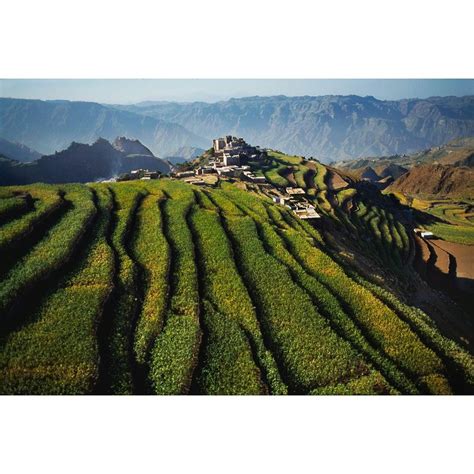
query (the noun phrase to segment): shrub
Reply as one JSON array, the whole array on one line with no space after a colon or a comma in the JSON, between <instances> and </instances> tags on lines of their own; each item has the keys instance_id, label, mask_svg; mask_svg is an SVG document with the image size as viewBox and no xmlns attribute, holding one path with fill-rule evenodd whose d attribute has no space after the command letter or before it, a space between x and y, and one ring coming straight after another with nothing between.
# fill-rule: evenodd
<instances>
[{"instance_id":1,"label":"shrub","mask_svg":"<svg viewBox=\"0 0 474 474\"><path fill-rule=\"evenodd\" d=\"M287 166L281 165L264 172L264 175L269 182L278 187L286 187L290 184L286 178L282 175L285 170L287 170Z\"/></svg>"},{"instance_id":2,"label":"shrub","mask_svg":"<svg viewBox=\"0 0 474 474\"><path fill-rule=\"evenodd\" d=\"M369 374L354 380L352 380L346 384L340 384L333 386L328 386L316 389L311 392L311 395L370 395L379 394L383 395L390 394L397 394L397 391L387 386L382 376L378 372L374 371Z\"/></svg>"},{"instance_id":3,"label":"shrub","mask_svg":"<svg viewBox=\"0 0 474 474\"><path fill-rule=\"evenodd\" d=\"M286 249L282 241L272 227L265 223L261 223L261 236L270 252L289 268L293 275L293 279L308 292L319 309L342 336L348 340L354 348L383 373L387 380L406 393L417 393L416 387L392 361L370 344L356 324L346 313L334 295L321 283L306 272Z\"/></svg>"},{"instance_id":4,"label":"shrub","mask_svg":"<svg viewBox=\"0 0 474 474\"><path fill-rule=\"evenodd\" d=\"M352 279L365 287L400 315L423 339L427 341L434 350L444 358L450 361L455 369L454 375L460 377L464 386L463 390L467 393L472 391L474 387L474 357L449 338L442 335L436 327L433 321L424 313L420 309L406 305L388 291L373 283L366 280L359 275L353 272L348 272Z\"/></svg>"},{"instance_id":5,"label":"shrub","mask_svg":"<svg viewBox=\"0 0 474 474\"><path fill-rule=\"evenodd\" d=\"M28 200L29 195L24 195L22 196L18 196L0 199L0 225L7 223L8 221L19 217L30 209L29 198Z\"/></svg>"}]
</instances>

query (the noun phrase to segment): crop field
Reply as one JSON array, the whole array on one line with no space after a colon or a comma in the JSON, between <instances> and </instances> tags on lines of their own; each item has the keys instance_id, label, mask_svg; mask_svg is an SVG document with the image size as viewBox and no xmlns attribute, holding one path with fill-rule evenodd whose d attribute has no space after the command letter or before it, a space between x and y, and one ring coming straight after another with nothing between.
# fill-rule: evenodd
<instances>
[{"instance_id":1,"label":"crop field","mask_svg":"<svg viewBox=\"0 0 474 474\"><path fill-rule=\"evenodd\" d=\"M402 193L397 193L397 198L404 204L409 205L414 209L434 218L429 220L421 216L420 225L433 233L438 237L449 242L470 245L474 245L474 204L470 201L438 200L424 200L416 198L412 199L405 197Z\"/></svg>"},{"instance_id":2,"label":"crop field","mask_svg":"<svg viewBox=\"0 0 474 474\"><path fill-rule=\"evenodd\" d=\"M474 359L464 348L442 335L426 314L398 300L396 296L336 261L318 230L263 194L246 191L226 181L216 186L196 187L177 180L163 179L84 185L33 185L1 188L0 193L0 394L223 394L228 395L343 394L437 394L474 393ZM272 151L270 162L260 170L276 186L285 187L289 180L308 191L327 218L371 243L374 258L397 269L406 263L411 245L403 225L389 212L345 189L335 193L327 187L324 166ZM469 221L469 213L446 207L447 219Z\"/></svg>"},{"instance_id":3,"label":"crop field","mask_svg":"<svg viewBox=\"0 0 474 474\"><path fill-rule=\"evenodd\" d=\"M384 209L367 199L361 199L353 189L340 191L337 195L339 203L336 213L340 223L344 225L349 232L358 236L358 243L371 258L396 272L400 272L410 257L410 240L404 225L389 211Z\"/></svg>"}]
</instances>

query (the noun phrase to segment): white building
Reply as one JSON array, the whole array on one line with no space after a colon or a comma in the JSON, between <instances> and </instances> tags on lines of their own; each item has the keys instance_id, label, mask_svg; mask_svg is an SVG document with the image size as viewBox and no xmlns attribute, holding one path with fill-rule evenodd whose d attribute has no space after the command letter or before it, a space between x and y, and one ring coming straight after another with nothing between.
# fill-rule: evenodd
<instances>
[{"instance_id":1,"label":"white building","mask_svg":"<svg viewBox=\"0 0 474 474\"><path fill-rule=\"evenodd\" d=\"M266 178L263 176L258 176L254 175L251 171L244 171L243 174L247 179L255 183L264 183L266 182ZM245 168L249 168L248 166ZM241 167L242 169L245 167Z\"/></svg>"},{"instance_id":2,"label":"white building","mask_svg":"<svg viewBox=\"0 0 474 474\"><path fill-rule=\"evenodd\" d=\"M233 154L226 151L224 151L223 156L223 162L224 166L239 165L240 165L240 154Z\"/></svg>"}]
</instances>

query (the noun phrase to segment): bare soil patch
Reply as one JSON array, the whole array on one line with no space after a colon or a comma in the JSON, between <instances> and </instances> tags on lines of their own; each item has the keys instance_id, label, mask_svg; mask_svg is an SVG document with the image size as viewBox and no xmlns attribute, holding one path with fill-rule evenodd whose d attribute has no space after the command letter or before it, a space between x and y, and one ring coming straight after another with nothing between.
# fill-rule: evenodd
<instances>
[{"instance_id":1,"label":"bare soil patch","mask_svg":"<svg viewBox=\"0 0 474 474\"><path fill-rule=\"evenodd\" d=\"M456 271L457 277L464 278L474 279L474 246L467 245L449 242L439 239L435 239L431 242L436 246L455 257L457 266Z\"/></svg>"},{"instance_id":2,"label":"bare soil patch","mask_svg":"<svg viewBox=\"0 0 474 474\"><path fill-rule=\"evenodd\" d=\"M326 179L327 185L330 190L336 190L336 191L347 187L348 183L338 174L330 170L327 171Z\"/></svg>"}]
</instances>

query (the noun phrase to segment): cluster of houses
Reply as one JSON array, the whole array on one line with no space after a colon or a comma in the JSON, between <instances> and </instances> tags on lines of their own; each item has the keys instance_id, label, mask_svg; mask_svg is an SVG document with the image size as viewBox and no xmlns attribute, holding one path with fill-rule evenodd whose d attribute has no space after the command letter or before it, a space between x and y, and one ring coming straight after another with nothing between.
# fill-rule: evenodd
<instances>
[{"instance_id":1,"label":"cluster of houses","mask_svg":"<svg viewBox=\"0 0 474 474\"><path fill-rule=\"evenodd\" d=\"M235 165L222 166L214 163L213 165L199 167L194 170L185 171L176 173L176 177L184 180L192 184L205 184L205 181L202 179L203 175L216 173L219 177L232 178L238 178L258 184L266 183L266 178L263 176L256 176L251 170L250 166L246 165L239 166Z\"/></svg>"},{"instance_id":2,"label":"cluster of houses","mask_svg":"<svg viewBox=\"0 0 474 474\"><path fill-rule=\"evenodd\" d=\"M218 138L213 140L213 157L207 165L200 166L193 170L185 171L176 173L176 177L183 179L193 184L206 184L202 178L203 175L216 173L219 177L238 178L258 184L262 184L266 182L265 176L257 176L251 171L251 167L247 164L250 161L257 161L266 155L266 151L262 151L259 147L254 147L245 142L244 138L238 138L231 136L227 136L223 138Z\"/></svg>"},{"instance_id":3,"label":"cluster of houses","mask_svg":"<svg viewBox=\"0 0 474 474\"><path fill-rule=\"evenodd\" d=\"M229 166L216 167L217 174L220 176L238 178L250 181L256 183L265 183L267 179L263 176L257 176L250 170L250 166L246 165L236 166L238 165L229 165Z\"/></svg>"},{"instance_id":4,"label":"cluster of houses","mask_svg":"<svg viewBox=\"0 0 474 474\"><path fill-rule=\"evenodd\" d=\"M248 163L258 161L266 157L266 150L262 150L258 147L248 145L243 138L237 138L233 136L227 136L222 138L213 139L213 152L212 157L206 165L202 165L192 170L184 171L176 173L176 177L191 184L200 185L207 184L203 175L214 174L220 177L231 178L237 178L257 184L266 184L268 180L263 176L254 175ZM305 190L299 187L287 187L283 193L271 187L271 191L267 192L277 204L282 205L293 211L295 215L302 219L317 219L321 217L316 211L315 207L307 197Z\"/></svg>"},{"instance_id":5,"label":"cluster of houses","mask_svg":"<svg viewBox=\"0 0 474 474\"><path fill-rule=\"evenodd\" d=\"M272 196L273 202L284 206L293 211L294 214L301 219L319 219L321 216L316 211L316 207L306 199L306 193L302 188L296 187L287 187L284 194L279 194Z\"/></svg>"}]
</instances>

